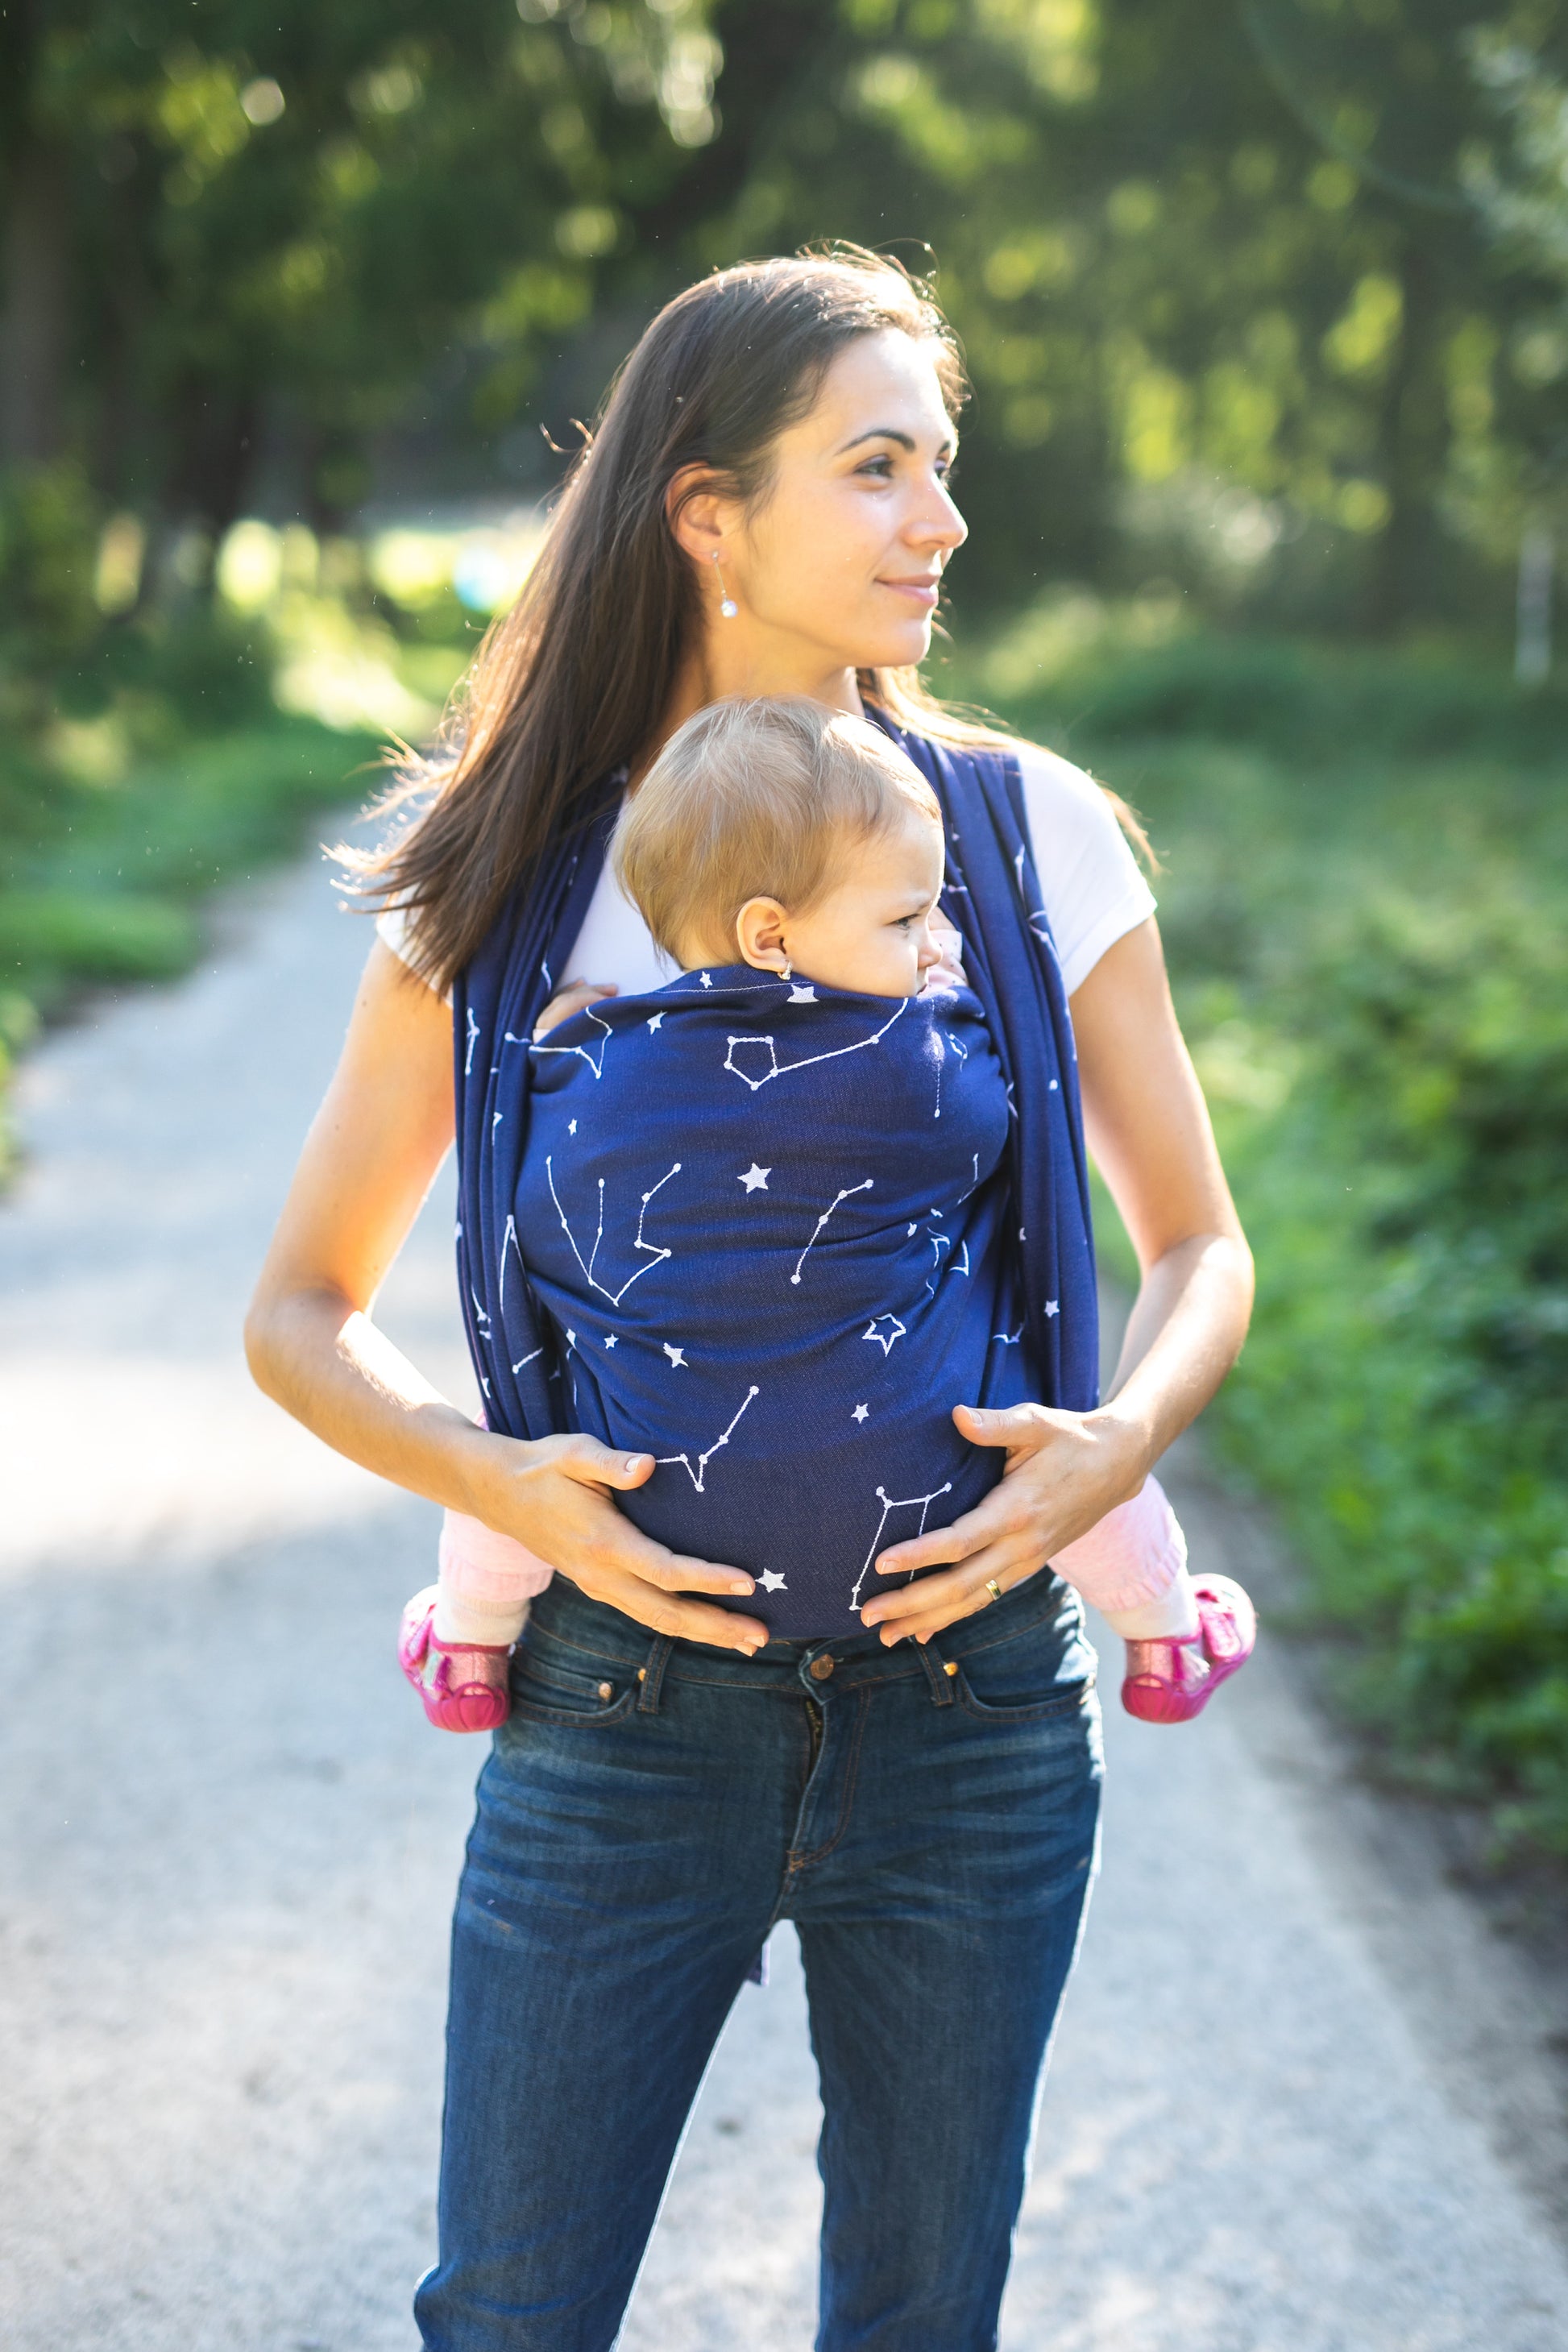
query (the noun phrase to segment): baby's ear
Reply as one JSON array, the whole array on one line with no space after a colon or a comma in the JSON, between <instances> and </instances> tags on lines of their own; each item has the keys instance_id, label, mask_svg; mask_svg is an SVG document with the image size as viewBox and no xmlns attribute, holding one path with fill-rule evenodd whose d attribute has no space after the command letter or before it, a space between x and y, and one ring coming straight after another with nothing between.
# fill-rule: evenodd
<instances>
[{"instance_id":1,"label":"baby's ear","mask_svg":"<svg viewBox=\"0 0 1568 2352\"><path fill-rule=\"evenodd\" d=\"M741 959L752 967L782 972L788 961L783 937L787 913L779 902L770 898L757 897L745 902L736 918L735 935Z\"/></svg>"}]
</instances>

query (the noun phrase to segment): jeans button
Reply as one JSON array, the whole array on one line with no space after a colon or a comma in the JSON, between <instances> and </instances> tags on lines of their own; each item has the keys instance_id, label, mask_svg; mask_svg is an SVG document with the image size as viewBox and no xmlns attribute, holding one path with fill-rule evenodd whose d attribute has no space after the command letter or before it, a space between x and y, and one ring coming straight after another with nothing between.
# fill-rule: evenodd
<instances>
[{"instance_id":1,"label":"jeans button","mask_svg":"<svg viewBox=\"0 0 1568 2352\"><path fill-rule=\"evenodd\" d=\"M808 1670L812 1678L820 1682L828 1678L834 1673L836 1661L830 1654L823 1654L812 1661Z\"/></svg>"}]
</instances>

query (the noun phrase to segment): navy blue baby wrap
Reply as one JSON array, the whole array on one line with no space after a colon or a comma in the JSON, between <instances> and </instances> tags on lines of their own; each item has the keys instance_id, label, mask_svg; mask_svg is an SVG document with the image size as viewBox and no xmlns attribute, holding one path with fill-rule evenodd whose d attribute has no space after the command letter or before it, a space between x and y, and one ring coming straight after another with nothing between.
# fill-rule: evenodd
<instances>
[{"instance_id":1,"label":"navy blue baby wrap","mask_svg":"<svg viewBox=\"0 0 1568 2352\"><path fill-rule=\"evenodd\" d=\"M760 1582L741 1608L785 1639L842 1633L875 1589L877 1551L970 1508L1000 1474L1000 1453L965 1445L951 1423L953 1403L1039 1401L1086 1411L1098 1400L1098 1338L1089 1210L1070 1019L1033 864L1016 759L999 749L951 747L889 728L939 793L949 835L944 911L962 936L969 989L906 1000L861 997L731 968L594 1007L532 1045L532 1028L559 980L601 872L618 794L610 787L595 824L559 850L500 921L456 987L460 1282L471 1349L491 1427L522 1438L577 1426L659 1463L646 1487L618 1498L628 1517L674 1549L746 1568Z\"/></svg>"}]
</instances>

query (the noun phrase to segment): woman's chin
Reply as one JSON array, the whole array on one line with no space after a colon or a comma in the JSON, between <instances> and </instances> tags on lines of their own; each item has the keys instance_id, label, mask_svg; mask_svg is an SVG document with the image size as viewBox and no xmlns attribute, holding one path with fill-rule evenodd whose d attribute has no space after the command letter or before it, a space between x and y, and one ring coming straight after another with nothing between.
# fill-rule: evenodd
<instances>
[{"instance_id":1,"label":"woman's chin","mask_svg":"<svg viewBox=\"0 0 1568 2352\"><path fill-rule=\"evenodd\" d=\"M857 655L855 667L861 669L880 668L896 669L918 666L925 660L930 651L932 618L928 613L900 625L880 628L867 639L868 649Z\"/></svg>"}]
</instances>

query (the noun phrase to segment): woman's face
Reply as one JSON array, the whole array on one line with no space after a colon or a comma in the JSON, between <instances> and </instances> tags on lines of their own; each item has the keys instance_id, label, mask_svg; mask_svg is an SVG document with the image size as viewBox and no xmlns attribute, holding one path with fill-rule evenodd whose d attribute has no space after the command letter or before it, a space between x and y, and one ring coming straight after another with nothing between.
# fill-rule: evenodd
<instances>
[{"instance_id":1,"label":"woman's face","mask_svg":"<svg viewBox=\"0 0 1568 2352\"><path fill-rule=\"evenodd\" d=\"M740 608L732 620L717 615L717 593L705 599L713 648L730 668L736 655L753 676L798 674L804 686L816 673L918 664L927 654L942 571L967 531L947 488L956 438L942 399L931 345L894 330L857 338L833 362L808 416L779 436L773 483L752 511L714 502L722 584Z\"/></svg>"}]
</instances>

